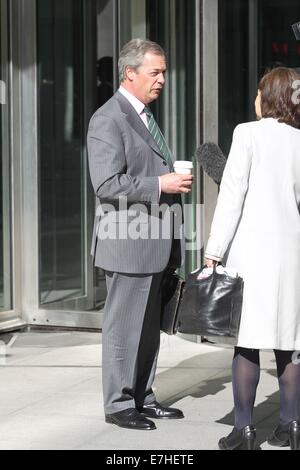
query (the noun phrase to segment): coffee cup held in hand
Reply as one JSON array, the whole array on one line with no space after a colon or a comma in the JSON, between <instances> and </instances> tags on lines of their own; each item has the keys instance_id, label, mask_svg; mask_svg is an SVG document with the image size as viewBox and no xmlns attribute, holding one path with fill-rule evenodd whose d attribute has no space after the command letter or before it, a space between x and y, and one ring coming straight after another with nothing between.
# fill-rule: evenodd
<instances>
[{"instance_id":1,"label":"coffee cup held in hand","mask_svg":"<svg viewBox=\"0 0 300 470\"><path fill-rule=\"evenodd\" d=\"M189 161L175 161L174 166L174 172L177 174L187 175L191 175L192 173L193 167L193 163Z\"/></svg>"}]
</instances>

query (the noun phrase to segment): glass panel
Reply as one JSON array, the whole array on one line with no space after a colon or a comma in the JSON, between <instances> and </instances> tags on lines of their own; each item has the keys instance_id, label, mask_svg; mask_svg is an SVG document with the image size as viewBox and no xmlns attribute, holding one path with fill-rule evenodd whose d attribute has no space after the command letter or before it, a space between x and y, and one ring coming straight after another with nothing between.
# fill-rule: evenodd
<instances>
[{"instance_id":1,"label":"glass panel","mask_svg":"<svg viewBox=\"0 0 300 470\"><path fill-rule=\"evenodd\" d=\"M279 65L298 68L300 61L300 45L295 39L291 25L300 20L300 5L299 0L266 0L262 1L252 0L245 1L235 0L219 1L219 144L226 155L229 151L234 127L239 123L256 119L254 108L254 102L258 82L262 75L269 69Z\"/></svg>"},{"instance_id":2,"label":"glass panel","mask_svg":"<svg viewBox=\"0 0 300 470\"><path fill-rule=\"evenodd\" d=\"M174 0L174 2L162 2L158 0L148 0L147 7L148 36L162 46L166 52L168 64L167 82L161 98L152 104L153 110L176 159L181 160L192 160L196 149L196 78L195 55L196 40L195 21L195 1L182 2L182 0ZM196 230L196 185L194 185L194 193L184 198L184 204L190 204L185 216L188 239ZM188 274L196 267L197 259L196 243L188 243L189 249L186 253L185 269Z\"/></svg>"},{"instance_id":3,"label":"glass panel","mask_svg":"<svg viewBox=\"0 0 300 470\"><path fill-rule=\"evenodd\" d=\"M96 6L97 24L96 28L97 42L96 53L97 57L96 66L96 73L95 90L93 94L94 98L92 107L94 112L99 107L105 104L111 97L114 93L114 82L116 79L114 72L115 68L114 59L114 0L96 0ZM94 290L95 306L99 307L104 305L106 297L106 288L105 273L99 268L94 268ZM89 175L88 176L88 182L93 201L91 218L93 220L95 209L95 198ZM88 243L88 250L90 247L90 237ZM91 221L91 228L93 222Z\"/></svg>"},{"instance_id":4,"label":"glass panel","mask_svg":"<svg viewBox=\"0 0 300 470\"><path fill-rule=\"evenodd\" d=\"M114 92L113 80L114 74L114 65L113 63L114 47L113 26L112 28L114 11L113 10L113 0L97 0L97 59L97 99L95 103L96 107L97 108L101 106L109 99L110 99Z\"/></svg>"},{"instance_id":5,"label":"glass panel","mask_svg":"<svg viewBox=\"0 0 300 470\"><path fill-rule=\"evenodd\" d=\"M299 0L266 0L263 2L259 2L259 59L260 63L259 68L259 75L261 76L267 68L273 67L279 65L283 65L298 68L300 61L300 43L296 41L291 26L293 24L300 21L300 5Z\"/></svg>"},{"instance_id":6,"label":"glass panel","mask_svg":"<svg viewBox=\"0 0 300 470\"><path fill-rule=\"evenodd\" d=\"M39 123L40 238L40 301L43 307L54 310L69 310L85 311L97 309L102 306L106 296L104 273L100 270L94 270L90 253L95 205L95 200L87 169L86 139L87 127L90 117L113 93L113 0L37 0Z\"/></svg>"},{"instance_id":7,"label":"glass panel","mask_svg":"<svg viewBox=\"0 0 300 470\"><path fill-rule=\"evenodd\" d=\"M82 0L66 0L59 2L52 0L38 0L38 45L39 91L40 105L39 109L40 149L40 245L41 252L40 273L41 304L64 300L84 295L86 291L84 265L83 186L82 170L83 156L83 116L82 75L83 71L82 48Z\"/></svg>"},{"instance_id":8,"label":"glass panel","mask_svg":"<svg viewBox=\"0 0 300 470\"><path fill-rule=\"evenodd\" d=\"M193 161L196 148L196 105L196 69L195 58L196 37L195 24L196 16L195 1L182 2L181 0L176 0L176 18L175 31L177 43L176 64L176 75L177 79L176 88L176 109L175 113L176 119L176 158L179 160L188 160ZM197 267L197 252L200 247L197 248L193 234L196 234L196 214L199 209L197 202L196 183L195 183L191 194L183 197L184 204L190 209L185 209L185 223L187 239L186 244L187 249L185 263L185 273L188 274Z\"/></svg>"},{"instance_id":9,"label":"glass panel","mask_svg":"<svg viewBox=\"0 0 300 470\"><path fill-rule=\"evenodd\" d=\"M219 144L226 156L229 151L232 139L232 134L233 130L238 123L244 122L256 118L253 112L249 107L249 100L254 101L254 96L249 98L249 1L227 0L219 2ZM255 43L250 46L255 48Z\"/></svg>"},{"instance_id":10,"label":"glass panel","mask_svg":"<svg viewBox=\"0 0 300 470\"><path fill-rule=\"evenodd\" d=\"M12 307L11 282L11 244L10 240L11 230L11 208L10 185L10 164L9 141L9 114L8 91L7 66L7 33L7 18L4 12L2 1L0 7L0 23L1 27L0 46L1 75L0 78L0 192L1 196L0 203L0 310L10 310Z\"/></svg>"}]
</instances>

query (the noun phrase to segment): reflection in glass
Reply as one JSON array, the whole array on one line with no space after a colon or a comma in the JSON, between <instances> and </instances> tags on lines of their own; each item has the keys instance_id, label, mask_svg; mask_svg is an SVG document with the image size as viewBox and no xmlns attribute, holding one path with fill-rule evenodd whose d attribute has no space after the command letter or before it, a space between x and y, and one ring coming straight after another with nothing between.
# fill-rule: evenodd
<instances>
[{"instance_id":1,"label":"reflection in glass","mask_svg":"<svg viewBox=\"0 0 300 470\"><path fill-rule=\"evenodd\" d=\"M59 2L51 0L38 0L38 56L39 90L40 200L40 279L41 303L46 304L85 295L83 201L83 141L84 137L83 120L83 96L82 19L82 0L66 0Z\"/></svg>"},{"instance_id":2,"label":"reflection in glass","mask_svg":"<svg viewBox=\"0 0 300 470\"><path fill-rule=\"evenodd\" d=\"M297 68L300 63L300 52L299 43L295 39L291 25L300 19L300 4L298 0L266 0L263 2L259 2L259 12L258 16L259 20L259 77L268 69L281 65Z\"/></svg>"},{"instance_id":3,"label":"reflection in glass","mask_svg":"<svg viewBox=\"0 0 300 470\"><path fill-rule=\"evenodd\" d=\"M101 100L112 91L108 88L112 80L111 59L109 64L105 63L105 71L97 69L97 58L111 57L113 53L112 27L113 21L113 0L95 0L88 2L84 0L37 0L39 123L39 173L40 207L40 301L44 308L61 311L84 311L97 310L102 307L106 296L105 277L102 271L93 269L92 259L89 254L91 245L95 204L95 199L87 170L86 139L87 125L91 116L98 106L97 98L101 95ZM101 93L97 93L97 87L102 81Z\"/></svg>"},{"instance_id":4,"label":"reflection in glass","mask_svg":"<svg viewBox=\"0 0 300 470\"><path fill-rule=\"evenodd\" d=\"M249 5L247 1L233 0L227 0L224 2L219 2L219 21L218 25L219 35L219 144L225 154L228 155L232 139L233 128L238 124L255 118L254 113L249 110L249 100L253 98L249 96L249 67L254 65L249 63ZM255 49L255 43L251 46Z\"/></svg>"},{"instance_id":5,"label":"reflection in glass","mask_svg":"<svg viewBox=\"0 0 300 470\"><path fill-rule=\"evenodd\" d=\"M300 63L300 50L299 43L295 39L291 25L300 19L300 0L266 0L257 2L234 0L219 1L219 21L218 25L219 33L219 143L224 153L228 154L231 143L233 130L238 123L255 120L254 105L258 81L266 71L281 65L298 68Z\"/></svg>"}]
</instances>

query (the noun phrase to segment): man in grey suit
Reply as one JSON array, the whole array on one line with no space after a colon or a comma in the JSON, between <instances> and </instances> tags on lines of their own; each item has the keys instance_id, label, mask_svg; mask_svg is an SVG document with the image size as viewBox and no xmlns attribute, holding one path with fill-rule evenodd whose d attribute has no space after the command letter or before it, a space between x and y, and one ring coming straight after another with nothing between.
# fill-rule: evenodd
<instances>
[{"instance_id":1,"label":"man in grey suit","mask_svg":"<svg viewBox=\"0 0 300 470\"><path fill-rule=\"evenodd\" d=\"M148 430L156 429L154 422L147 418L183 419L183 414L179 409L165 407L158 403L152 390L160 341L161 285L166 269L174 269L181 265L181 243L174 235L174 222L176 214L172 207L181 199L180 194L191 192L192 176L173 174L172 156L148 105L159 97L165 82L166 62L165 53L159 45L153 42L134 39L124 46L119 58L120 87L113 97L95 113L90 122L88 134L88 148L90 173L98 204L95 221L92 251L96 265L105 271L108 291L103 322L103 382L105 417L107 422L126 428Z\"/></svg>"}]
</instances>

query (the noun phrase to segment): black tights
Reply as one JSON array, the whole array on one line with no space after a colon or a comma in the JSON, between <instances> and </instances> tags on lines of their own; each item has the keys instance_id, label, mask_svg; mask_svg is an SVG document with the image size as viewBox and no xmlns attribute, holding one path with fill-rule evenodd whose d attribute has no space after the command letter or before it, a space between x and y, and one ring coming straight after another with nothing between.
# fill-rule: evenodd
<instances>
[{"instance_id":1,"label":"black tights","mask_svg":"<svg viewBox=\"0 0 300 470\"><path fill-rule=\"evenodd\" d=\"M235 350L232 368L232 377L234 401L235 413L235 428L240 429L252 423L252 416L256 394L256 391L260 375L260 363L259 350L236 347ZM286 351L274 350L276 359L280 396L280 423L286 425L295 420L298 420L298 410L300 398L300 365L299 361L293 361L294 351Z\"/></svg>"}]
</instances>

